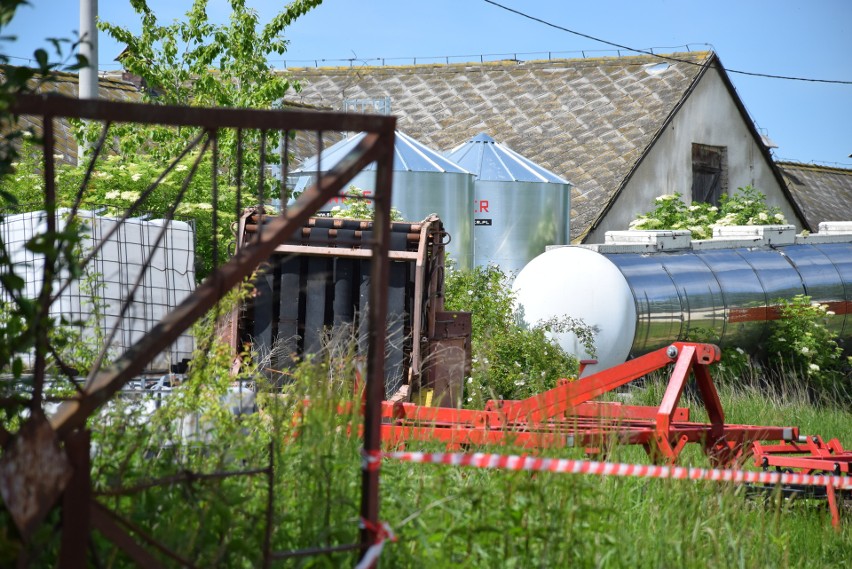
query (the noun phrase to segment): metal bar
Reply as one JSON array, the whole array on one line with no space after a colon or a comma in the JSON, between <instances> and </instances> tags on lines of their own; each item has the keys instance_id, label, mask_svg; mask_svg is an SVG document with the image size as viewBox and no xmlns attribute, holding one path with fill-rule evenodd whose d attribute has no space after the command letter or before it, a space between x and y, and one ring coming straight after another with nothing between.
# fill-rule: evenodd
<instances>
[{"instance_id":1,"label":"metal bar","mask_svg":"<svg viewBox=\"0 0 852 569\"><path fill-rule=\"evenodd\" d=\"M269 463L266 469L268 488L265 535L264 536L263 563L264 568L268 569L271 565L272 557L271 545L274 517L274 456L275 449L274 444L274 437L269 444Z\"/></svg>"},{"instance_id":2,"label":"metal bar","mask_svg":"<svg viewBox=\"0 0 852 569\"><path fill-rule=\"evenodd\" d=\"M220 479L229 477L262 474L267 472L267 468L260 468L256 469L249 469L238 471L231 471L202 474L187 472L172 476L149 481L128 487L112 488L97 491L95 495L107 497L131 495L137 493L153 488L181 483L192 483L200 481Z\"/></svg>"},{"instance_id":3,"label":"metal bar","mask_svg":"<svg viewBox=\"0 0 852 569\"><path fill-rule=\"evenodd\" d=\"M375 159L377 165L376 180L375 215L373 227L374 255L371 263L371 285L369 293L369 325L366 394L364 417L364 460L362 464L362 490L361 517L368 522L361 530L362 555L378 540L376 529L379 523L379 483L381 439L381 405L384 398L384 375L387 316L387 295L389 280L390 217L393 165L394 133L390 132L382 140Z\"/></svg>"},{"instance_id":4,"label":"metal bar","mask_svg":"<svg viewBox=\"0 0 852 569\"><path fill-rule=\"evenodd\" d=\"M39 310L34 324L35 342L34 384L32 400L33 409L40 407L43 394L46 368L46 360L49 343L47 323L50 311L52 283L55 273L55 264L57 256L56 213L54 156L54 135L53 114L45 113L43 120L43 145L44 151L43 160L45 187L45 205L47 233L51 241L44 253L44 260L42 284L38 299Z\"/></svg>"},{"instance_id":5,"label":"metal bar","mask_svg":"<svg viewBox=\"0 0 852 569\"><path fill-rule=\"evenodd\" d=\"M279 245L275 250L276 253L283 253L304 256L311 256L343 258L349 257L354 258L371 258L375 255L371 249L350 249L343 247L320 247L300 245ZM398 251L388 251L388 258L392 261L416 261L418 257L418 252Z\"/></svg>"},{"instance_id":6,"label":"metal bar","mask_svg":"<svg viewBox=\"0 0 852 569\"><path fill-rule=\"evenodd\" d=\"M361 548L361 544L348 544L335 546L310 548L299 550L276 552L271 552L271 559L276 560L287 559L297 557L303 557L324 554L352 551L357 550Z\"/></svg>"},{"instance_id":7,"label":"metal bar","mask_svg":"<svg viewBox=\"0 0 852 569\"><path fill-rule=\"evenodd\" d=\"M372 134L365 136L358 145L320 180L320 185L309 188L286 214L275 218L268 224L268 230L254 239L211 275L188 297L138 342L127 350L110 368L101 371L81 394L61 406L50 420L53 427L61 435L83 424L88 416L107 401L128 381L143 370L146 362L167 347L218 301L221 293L231 289L252 273L258 265L272 254L275 248L284 241L336 192L366 166L387 150L382 148L383 139L392 138L393 126L391 121L391 130L383 136Z\"/></svg>"},{"instance_id":8,"label":"metal bar","mask_svg":"<svg viewBox=\"0 0 852 569\"><path fill-rule=\"evenodd\" d=\"M696 350L694 346L687 345L680 350L664 394L656 419L656 430L661 439L667 439L673 413L679 401L693 365Z\"/></svg>"},{"instance_id":9,"label":"metal bar","mask_svg":"<svg viewBox=\"0 0 852 569\"><path fill-rule=\"evenodd\" d=\"M62 512L62 532L59 565L61 569L73 569L86 566L86 550L90 529L90 502L92 490L90 472L90 431L78 429L65 438L65 447L73 472L70 480L63 493Z\"/></svg>"},{"instance_id":10,"label":"metal bar","mask_svg":"<svg viewBox=\"0 0 852 569\"><path fill-rule=\"evenodd\" d=\"M162 567L162 562L154 558L149 551L140 545L126 532L129 530L136 534L145 542L169 558L188 568L195 567L192 562L180 556L156 540L130 521L122 518L93 499L90 513L93 526L101 532L138 563L144 567Z\"/></svg>"},{"instance_id":11,"label":"metal bar","mask_svg":"<svg viewBox=\"0 0 852 569\"><path fill-rule=\"evenodd\" d=\"M715 440L722 439L725 419L724 411L717 391L710 375L709 367L703 364L699 364L694 367L693 372L704 406L708 413L709 420L713 426L713 435Z\"/></svg>"},{"instance_id":12,"label":"metal bar","mask_svg":"<svg viewBox=\"0 0 852 569\"><path fill-rule=\"evenodd\" d=\"M99 100L81 100L43 95L19 95L12 104L10 112L20 115L50 115L93 120L208 128L231 128L265 130L271 129L315 131L319 130L340 131L365 131L374 133L385 132L394 127L396 120L392 116L369 114L350 114L338 112L321 112L298 110L270 110L192 107L168 105L149 105Z\"/></svg>"},{"instance_id":13,"label":"metal bar","mask_svg":"<svg viewBox=\"0 0 852 569\"><path fill-rule=\"evenodd\" d=\"M147 550L141 546L122 528L114 521L103 506L92 500L90 514L92 526L105 536L130 557L139 567L156 569L162 567L162 563Z\"/></svg>"},{"instance_id":14,"label":"metal bar","mask_svg":"<svg viewBox=\"0 0 852 569\"><path fill-rule=\"evenodd\" d=\"M572 407L619 387L671 363L675 359L666 353L668 348L663 348L636 358L613 368L607 369L570 383L550 390L504 408L508 420L515 420L529 417L529 421L536 421L563 413Z\"/></svg>"}]
</instances>

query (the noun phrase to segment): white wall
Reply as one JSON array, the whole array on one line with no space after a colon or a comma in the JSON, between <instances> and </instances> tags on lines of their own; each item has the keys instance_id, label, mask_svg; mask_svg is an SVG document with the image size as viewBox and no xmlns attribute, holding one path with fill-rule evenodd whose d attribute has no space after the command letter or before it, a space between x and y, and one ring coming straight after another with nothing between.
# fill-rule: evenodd
<instances>
[{"instance_id":1,"label":"white wall","mask_svg":"<svg viewBox=\"0 0 852 569\"><path fill-rule=\"evenodd\" d=\"M716 68L708 70L638 168L601 224L590 233L586 243L603 243L606 230L626 230L630 221L640 214L653 209L654 198L662 194L681 193L688 202L691 198L692 176L692 143L727 147L728 193L735 194L738 187L752 185L767 196L767 204L780 207L788 222L801 230L802 224L787 199L758 146L761 142L754 139Z\"/></svg>"}]
</instances>

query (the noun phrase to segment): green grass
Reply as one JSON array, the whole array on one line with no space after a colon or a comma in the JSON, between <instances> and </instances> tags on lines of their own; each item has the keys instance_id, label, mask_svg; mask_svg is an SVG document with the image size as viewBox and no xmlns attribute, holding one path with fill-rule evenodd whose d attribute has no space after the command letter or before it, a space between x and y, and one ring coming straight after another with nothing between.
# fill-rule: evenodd
<instances>
[{"instance_id":1,"label":"green grass","mask_svg":"<svg viewBox=\"0 0 852 569\"><path fill-rule=\"evenodd\" d=\"M386 550L389 567L463 566L540 567L566 566L595 567L827 567L852 557L852 511L847 510L841 531L834 530L824 501L785 500L776 495L747 497L744 487L718 483L665 480L606 478L561 474L530 474L387 462L383 470L382 518L396 528L401 539ZM720 393L729 421L756 424L801 425L802 431L837 438L852 447L852 414L847 410L813 407L804 396L771 396L755 390L726 387ZM648 462L638 447L618 447L611 458L616 460ZM658 402L663 387L653 383L635 394L646 403ZM700 452L689 448L683 462L705 467L710 465ZM546 452L546 456L571 455L571 451Z\"/></svg>"},{"instance_id":2,"label":"green grass","mask_svg":"<svg viewBox=\"0 0 852 569\"><path fill-rule=\"evenodd\" d=\"M781 499L778 495L747 496L744 487L718 483L502 471L385 461L382 468L380 518L394 529L399 541L385 545L381 567L421 568L444 567L829 567L852 558L852 508L845 508L841 530L833 529L825 502ZM338 403L351 398L351 368L316 365L300 377L287 396L266 398L263 413L238 421L226 411L208 407L216 396L193 396L192 384L163 408L164 419L130 425L118 422L92 425L99 445L94 472L98 488L124 486L188 470L203 472L261 467L268 463L268 443L274 440L275 458L272 548L277 552L358 542L361 480L359 439L349 434L362 417L338 412ZM204 567L260 567L268 496L265 476L245 476L151 488L129 499L100 498L103 502L187 558ZM838 438L852 448L852 413L849 409L812 405L807 394L794 390L770 392L723 383L720 393L729 423L799 425L803 432ZM200 412L216 426L214 444L165 450L158 439L174 441L167 426L189 408ZM354 565L354 553L335 553L277 561L275 567L334 567ZM133 566L114 545L96 535L93 545L101 567ZM55 533L31 547L36 565L52 566L59 549ZM627 393L635 404L659 404L664 386L651 381ZM643 449L635 446L614 447L610 460L647 463ZM710 466L697 445L689 445L682 457L682 465ZM13 559L14 543L0 533L0 566ZM542 450L542 456L583 458L582 448ZM410 443L406 450L444 450L437 443ZM518 449L494 446L483 451L518 454ZM699 404L687 401L700 421ZM306 396L312 401L306 412L300 403Z\"/></svg>"}]
</instances>

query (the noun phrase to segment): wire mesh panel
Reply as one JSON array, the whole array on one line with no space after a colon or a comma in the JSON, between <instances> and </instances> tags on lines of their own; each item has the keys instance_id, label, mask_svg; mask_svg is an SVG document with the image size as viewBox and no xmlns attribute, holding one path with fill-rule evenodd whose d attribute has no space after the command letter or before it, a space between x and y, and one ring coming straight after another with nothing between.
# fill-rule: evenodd
<instances>
[{"instance_id":1,"label":"wire mesh panel","mask_svg":"<svg viewBox=\"0 0 852 569\"><path fill-rule=\"evenodd\" d=\"M97 211L90 210L76 213L83 226L83 239L79 246L80 255L94 250L100 243L99 251L79 279L73 279L50 307L50 315L65 319L81 332L80 340L96 345L105 333L116 326L118 331L107 349L113 355L121 354L141 338L195 289L194 231L191 224L179 221L129 219L123 222L120 218L98 215ZM19 267L18 275L24 278L27 298L36 298L42 284L45 256L27 249L26 244L46 229L46 211L33 211L6 216L0 223L0 235L14 264ZM191 357L195 339L185 332L178 340L148 363L145 372L168 372L171 366ZM122 319L122 303L135 282L141 278L141 284ZM166 228L162 247L155 247L156 233ZM71 211L61 208L57 213L60 227ZM12 300L7 290L0 290L0 298L7 302ZM33 355L26 356L27 366L34 363ZM146 271L146 261L150 256L151 262ZM67 272L61 277L68 280Z\"/></svg>"}]
</instances>

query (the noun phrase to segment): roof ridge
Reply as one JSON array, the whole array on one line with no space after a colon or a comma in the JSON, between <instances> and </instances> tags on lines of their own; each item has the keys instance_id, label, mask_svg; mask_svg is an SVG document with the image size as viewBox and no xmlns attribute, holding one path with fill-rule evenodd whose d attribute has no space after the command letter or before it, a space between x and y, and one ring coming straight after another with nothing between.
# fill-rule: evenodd
<instances>
[{"instance_id":1,"label":"roof ridge","mask_svg":"<svg viewBox=\"0 0 852 569\"><path fill-rule=\"evenodd\" d=\"M544 64L565 63L569 62L573 64L587 63L593 65L602 63L627 65L644 64L654 61L679 63L681 59L685 63L700 63L708 60L715 54L712 50L677 52L653 54L639 54L592 57L537 59L524 60L512 59L504 59L485 61L475 61L444 63L439 62L417 63L402 65L369 65L284 67L280 71L294 71L305 72L313 70L325 72L344 71L402 70L414 69L467 68L472 66L487 67L515 67L530 64Z\"/></svg>"},{"instance_id":2,"label":"roof ridge","mask_svg":"<svg viewBox=\"0 0 852 569\"><path fill-rule=\"evenodd\" d=\"M838 166L833 166L810 163L805 163L790 161L776 161L776 165L783 167L791 167L815 171L827 171L834 172L846 175L852 175L852 168L842 168Z\"/></svg>"}]
</instances>

